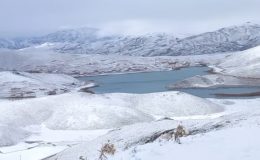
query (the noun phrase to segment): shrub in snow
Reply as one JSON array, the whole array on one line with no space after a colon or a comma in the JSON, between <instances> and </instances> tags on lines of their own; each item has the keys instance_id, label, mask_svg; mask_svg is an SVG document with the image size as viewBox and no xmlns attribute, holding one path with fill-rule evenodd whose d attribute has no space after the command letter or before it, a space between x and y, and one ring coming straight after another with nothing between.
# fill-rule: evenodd
<instances>
[{"instance_id":1,"label":"shrub in snow","mask_svg":"<svg viewBox=\"0 0 260 160\"><path fill-rule=\"evenodd\" d=\"M180 139L180 137L183 137L188 135L189 133L190 132L183 127L185 126L179 125L178 125L176 129L168 130L170 131L165 132L162 134L160 136L161 139L158 140L160 140L163 139L169 141L173 139L173 136L176 143L181 144Z\"/></svg>"},{"instance_id":2,"label":"shrub in snow","mask_svg":"<svg viewBox=\"0 0 260 160\"><path fill-rule=\"evenodd\" d=\"M108 143L107 143L101 147L100 153L99 160L103 160L108 158L107 157L106 155L114 155L116 150L114 144L111 144L109 140Z\"/></svg>"},{"instance_id":3,"label":"shrub in snow","mask_svg":"<svg viewBox=\"0 0 260 160\"><path fill-rule=\"evenodd\" d=\"M188 133L182 125L178 125L175 132L174 131L174 136L175 142L179 143L180 144L181 144L180 139L180 137L186 136Z\"/></svg>"}]
</instances>

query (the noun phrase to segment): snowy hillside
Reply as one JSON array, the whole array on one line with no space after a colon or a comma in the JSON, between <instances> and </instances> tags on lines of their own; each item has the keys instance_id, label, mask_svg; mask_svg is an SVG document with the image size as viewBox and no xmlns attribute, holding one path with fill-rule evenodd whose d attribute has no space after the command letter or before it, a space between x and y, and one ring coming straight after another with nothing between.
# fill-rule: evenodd
<instances>
[{"instance_id":1,"label":"snowy hillside","mask_svg":"<svg viewBox=\"0 0 260 160\"><path fill-rule=\"evenodd\" d=\"M137 94L127 94L119 93L99 95L82 93L74 92L76 93L71 93L48 97L44 97L32 99L9 102L10 101L1 101L1 114L6 113L10 113L7 115L1 115L0 120L1 124L10 124L24 126L34 124L43 124L47 127L53 129L100 129L121 127L121 126L138 122L152 121L160 117L173 117L211 114L223 111L222 107L201 98L184 93L178 92L155 93L139 95ZM19 114L12 117L11 113L21 112ZM186 99L190 99L185 104L181 101Z\"/></svg>"},{"instance_id":2,"label":"snowy hillside","mask_svg":"<svg viewBox=\"0 0 260 160\"><path fill-rule=\"evenodd\" d=\"M5 39L1 39L0 37L0 48L15 49L19 49L26 48L31 46L40 45L46 43L86 43L98 38L97 35L97 29L89 28L80 28L78 29L72 29L57 31L58 32L48 34L44 36L38 37L23 38Z\"/></svg>"},{"instance_id":3,"label":"snowy hillside","mask_svg":"<svg viewBox=\"0 0 260 160\"><path fill-rule=\"evenodd\" d=\"M103 129L110 129L140 122L150 122L159 118L166 117L176 117L185 116L206 115L221 112L225 109L221 106L213 103L207 100L184 93L178 92L155 93L139 95L137 94L118 94L120 93L99 95L75 92L60 95L15 101L4 100L0 100L0 123L3 128L0 127L0 137L5 135L8 130L7 129L13 130L12 126L19 130L18 135L14 134L7 139L0 138L0 145L5 145L8 139L15 144L27 135L33 134L33 132L26 132L24 128L32 125L45 126L49 129L58 130L64 130ZM7 126L12 128L6 128Z\"/></svg>"},{"instance_id":4,"label":"snowy hillside","mask_svg":"<svg viewBox=\"0 0 260 160\"><path fill-rule=\"evenodd\" d=\"M167 86L171 89L182 88L197 88L218 87L229 87L248 86L254 86L252 87L260 86L260 79L245 78L241 77L228 76L220 74L211 74L209 75L197 76L189 78L186 79L176 83Z\"/></svg>"},{"instance_id":5,"label":"snowy hillside","mask_svg":"<svg viewBox=\"0 0 260 160\"><path fill-rule=\"evenodd\" d=\"M238 52L232 55L228 55L219 63L213 64L211 67L213 68L214 74L205 75L201 76L197 76L191 77L176 83L167 86L169 89L184 88L196 88L219 87L230 87L253 86L255 87L260 86L260 46L258 46L244 51Z\"/></svg>"},{"instance_id":6,"label":"snowy hillside","mask_svg":"<svg viewBox=\"0 0 260 160\"><path fill-rule=\"evenodd\" d=\"M227 55L225 54L206 55L188 56L167 56L147 57L127 56L105 55L97 55L75 54L59 53L49 49L54 45L45 43L39 46L18 50L8 50L0 52L0 70L13 70L31 72L57 73L68 74L74 76L95 75L117 73L142 72L149 71L153 71L168 70L177 69L181 67L194 66L208 64L212 65L217 63Z\"/></svg>"},{"instance_id":7,"label":"snowy hillside","mask_svg":"<svg viewBox=\"0 0 260 160\"><path fill-rule=\"evenodd\" d=\"M73 89L82 85L82 82L78 81L78 80L66 75L58 74L33 73L18 72L14 72L2 71L4 72L0 72L0 98L29 98L41 96L46 95L53 95L68 92Z\"/></svg>"},{"instance_id":8,"label":"snowy hillside","mask_svg":"<svg viewBox=\"0 0 260 160\"><path fill-rule=\"evenodd\" d=\"M260 44L260 25L250 24L243 24L245 25L223 28L214 32L210 32L181 39L177 39L166 34L161 35L157 35L136 37L114 38L103 41L98 41L90 44L84 45L77 45L77 47L71 47L68 45L63 45L63 48L57 47L56 49L63 52L65 47L71 53L112 54L123 55L146 56L167 56L190 55L207 54L227 52L237 51L244 50L249 48L254 47Z\"/></svg>"},{"instance_id":9,"label":"snowy hillside","mask_svg":"<svg viewBox=\"0 0 260 160\"><path fill-rule=\"evenodd\" d=\"M68 53L93 54L118 55L143 56L167 56L188 55L209 54L244 50L250 48L260 45L260 25L248 23L244 24L244 25L228 27L215 31L189 37L179 39L173 35L163 33L161 34L150 34L138 36L118 36L114 35L103 37L99 36L99 32L97 29L87 28L74 29L59 31L45 36L25 39L4 40L0 40L0 48L19 49L31 46L40 45L44 43L54 43L53 49L59 52Z\"/></svg>"},{"instance_id":10,"label":"snowy hillside","mask_svg":"<svg viewBox=\"0 0 260 160\"><path fill-rule=\"evenodd\" d=\"M139 36L115 36L100 37L98 29L88 28L73 29L60 31L39 37L12 39L0 39L0 160L95 160L99 159L101 147L108 142L114 145L116 150L114 156L106 155L108 160L155 160L159 159L168 160L176 159L227 160L256 160L260 158L260 142L259 138L260 130L260 97L244 99L210 99L202 98L178 91L169 91L144 94L111 93L101 94L85 93L89 87L93 87L95 83L82 82L72 77L109 74L170 70L193 66L209 66L213 70L206 75L191 77L168 86L169 88L222 87L250 86L257 90L260 85L260 46L260 25L248 23L240 26L234 26L214 31L180 39L168 34L150 34ZM186 134L181 139L181 144L174 142L174 134L179 124L184 125ZM166 76L174 79L178 75Z\"/></svg>"},{"instance_id":11,"label":"snowy hillside","mask_svg":"<svg viewBox=\"0 0 260 160\"><path fill-rule=\"evenodd\" d=\"M216 71L224 74L242 77L259 78L260 78L260 46L247 50L243 51L244 52L239 52L235 55L231 56L227 58L215 68Z\"/></svg>"},{"instance_id":12,"label":"snowy hillside","mask_svg":"<svg viewBox=\"0 0 260 160\"><path fill-rule=\"evenodd\" d=\"M1 39L0 37L0 48L11 49L15 49L28 47L32 45L32 44L27 45L23 45L23 42L19 41L21 40L13 39Z\"/></svg>"},{"instance_id":13,"label":"snowy hillside","mask_svg":"<svg viewBox=\"0 0 260 160\"><path fill-rule=\"evenodd\" d=\"M171 160L173 157L181 159L199 159L206 160L211 159L216 160L220 159L229 160L230 158L247 160L256 159L260 156L258 151L259 149L259 143L258 134L260 133L259 126L260 123L259 118L259 99L251 99L247 100L211 100L214 102L225 106L225 110L224 115L216 116L202 116L201 119L193 119L188 116L186 120L182 120L182 124L188 129L190 134L186 137L181 138L182 144L178 144L172 139L169 140L169 136L174 130L180 122L175 120L164 120L148 123L140 123L122 127L90 141L74 146L47 159L50 160L66 160L77 159L81 157L93 160L98 158L100 154L99 149L109 140L116 147L116 152L114 156L107 154L108 159L119 160L139 159L146 160L155 160L160 159ZM205 151L202 155L201 150ZM249 108L245 105L250 105L250 108Z\"/></svg>"},{"instance_id":14,"label":"snowy hillside","mask_svg":"<svg viewBox=\"0 0 260 160\"><path fill-rule=\"evenodd\" d=\"M92 54L115 55L142 56L146 56L167 55L167 53L171 51L170 49L177 43L177 39L174 36L165 34L147 34L149 35L137 36L117 36L101 38L93 42L87 43L64 43L54 46L55 50L60 52L75 53Z\"/></svg>"}]
</instances>

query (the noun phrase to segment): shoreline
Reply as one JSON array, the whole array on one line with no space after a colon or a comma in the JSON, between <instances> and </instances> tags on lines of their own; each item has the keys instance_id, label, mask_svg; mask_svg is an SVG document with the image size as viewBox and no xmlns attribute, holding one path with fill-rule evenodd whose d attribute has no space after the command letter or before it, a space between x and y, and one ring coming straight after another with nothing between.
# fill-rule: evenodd
<instances>
[{"instance_id":1,"label":"shoreline","mask_svg":"<svg viewBox=\"0 0 260 160\"><path fill-rule=\"evenodd\" d=\"M238 94L234 93L229 93L231 94L227 93L218 93L214 94L215 96L220 97L259 97L260 95L260 90L259 92L255 92L245 93L236 93Z\"/></svg>"}]
</instances>

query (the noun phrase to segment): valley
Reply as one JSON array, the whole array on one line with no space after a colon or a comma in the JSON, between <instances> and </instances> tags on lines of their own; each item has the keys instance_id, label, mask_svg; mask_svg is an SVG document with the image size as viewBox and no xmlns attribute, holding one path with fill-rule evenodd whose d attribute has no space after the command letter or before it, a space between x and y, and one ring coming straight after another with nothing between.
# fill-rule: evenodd
<instances>
[{"instance_id":1,"label":"valley","mask_svg":"<svg viewBox=\"0 0 260 160\"><path fill-rule=\"evenodd\" d=\"M223 28L216 31L179 39L167 34L153 34L140 37L97 37L97 29L84 29L59 31L42 37L34 37L26 39L19 39L0 40L0 160L94 160L100 158L100 151L103 145L109 143L113 144L116 150L114 155L106 155L110 160L129 159L155 160L160 159L200 159L204 160L213 159L239 159L248 160L260 157L259 152L260 99L259 95L260 87L260 25L248 24ZM188 134L180 138L181 145L174 141L172 137L178 125L184 126ZM205 153L200 155L202 149Z\"/></svg>"}]
</instances>

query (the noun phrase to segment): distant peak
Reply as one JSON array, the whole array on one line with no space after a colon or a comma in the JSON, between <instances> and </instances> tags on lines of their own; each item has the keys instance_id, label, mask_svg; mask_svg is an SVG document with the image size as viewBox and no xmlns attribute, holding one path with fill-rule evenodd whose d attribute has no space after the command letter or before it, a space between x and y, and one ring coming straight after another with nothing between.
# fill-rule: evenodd
<instances>
[{"instance_id":1,"label":"distant peak","mask_svg":"<svg viewBox=\"0 0 260 160\"><path fill-rule=\"evenodd\" d=\"M241 25L239 25L236 27L243 26L254 26L252 27L257 26L255 27L259 26L260 26L259 24L251 22L246 22Z\"/></svg>"}]
</instances>

